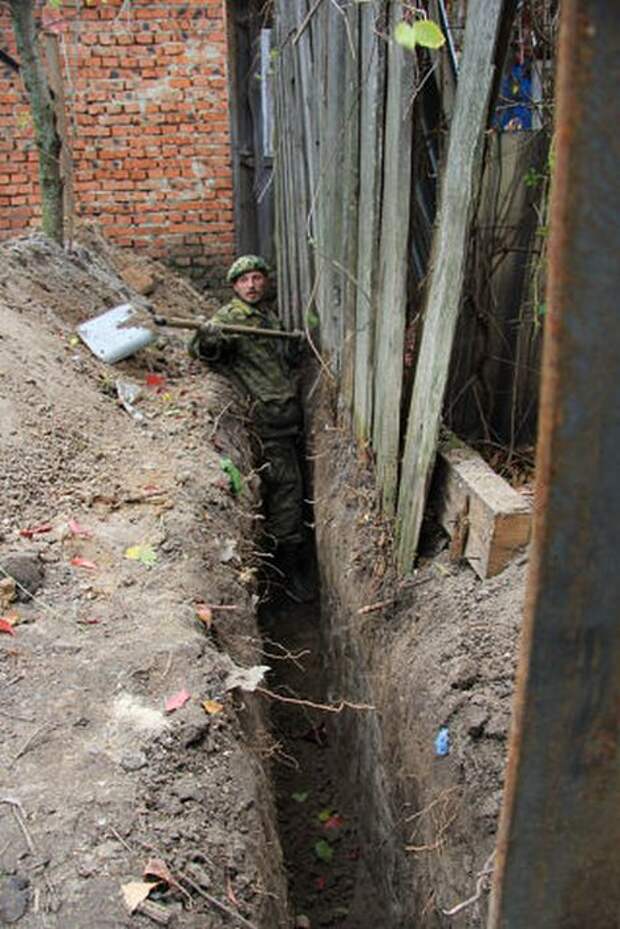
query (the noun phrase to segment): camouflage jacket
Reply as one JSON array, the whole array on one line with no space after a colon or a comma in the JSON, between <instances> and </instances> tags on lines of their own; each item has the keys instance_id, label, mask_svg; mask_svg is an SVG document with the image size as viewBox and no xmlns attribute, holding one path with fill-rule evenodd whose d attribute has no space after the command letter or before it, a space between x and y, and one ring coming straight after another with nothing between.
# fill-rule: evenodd
<instances>
[{"instance_id":1,"label":"camouflage jacket","mask_svg":"<svg viewBox=\"0 0 620 929\"><path fill-rule=\"evenodd\" d=\"M262 408L268 405L273 412L269 419L291 419L290 407L298 407L296 381L293 369L293 364L299 351L299 345L292 340L273 339L225 333L211 333L198 331L190 342L189 351L192 356L206 361L212 369L226 375L239 387L243 394ZM282 329L279 319L266 304L250 305L235 296L230 302L219 309L210 320L215 323L224 323L274 329Z\"/></svg>"}]
</instances>

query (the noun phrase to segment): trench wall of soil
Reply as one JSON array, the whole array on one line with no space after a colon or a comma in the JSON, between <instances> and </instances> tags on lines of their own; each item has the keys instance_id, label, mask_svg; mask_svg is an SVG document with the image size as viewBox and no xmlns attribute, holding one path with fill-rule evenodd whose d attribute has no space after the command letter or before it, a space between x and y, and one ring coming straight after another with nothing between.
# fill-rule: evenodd
<instances>
[{"instance_id":1,"label":"trench wall of soil","mask_svg":"<svg viewBox=\"0 0 620 929\"><path fill-rule=\"evenodd\" d=\"M350 446L346 430L317 414L309 437L314 468L315 522L323 601L323 655L331 685L330 699L373 704L374 713L343 712L336 720L341 748L341 775L358 802L362 876L357 901L357 917L361 926L370 900L382 915L380 925L390 929L414 925L419 929L454 926L482 929L486 920L490 871L501 798L524 582L525 557L492 580L481 583L467 566L451 564L445 551L425 560L411 577L398 578L393 570L390 527L378 512L371 470ZM485 871L480 898L453 917L446 913L475 894L478 877Z\"/></svg>"}]
</instances>

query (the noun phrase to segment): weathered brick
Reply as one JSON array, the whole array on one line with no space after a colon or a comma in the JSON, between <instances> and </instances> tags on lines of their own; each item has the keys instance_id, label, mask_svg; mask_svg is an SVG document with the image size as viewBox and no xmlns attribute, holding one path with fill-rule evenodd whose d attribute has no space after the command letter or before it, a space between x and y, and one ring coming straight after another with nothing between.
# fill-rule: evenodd
<instances>
[{"instance_id":1,"label":"weathered brick","mask_svg":"<svg viewBox=\"0 0 620 929\"><path fill-rule=\"evenodd\" d=\"M132 5L131 17L117 19L123 0L85 0L80 13L79 61L72 75L77 136L73 141L76 209L79 215L98 219L115 241L188 266L223 268L234 247L229 127L228 123L224 5L220 0L166 0ZM0 136L0 238L27 228L39 216L37 162L30 127L18 128L19 115L27 112L21 88L8 76L0 79L0 124L5 130ZM5 11L0 6L0 33L11 35ZM198 57L203 63L198 74L190 71Z\"/></svg>"}]
</instances>

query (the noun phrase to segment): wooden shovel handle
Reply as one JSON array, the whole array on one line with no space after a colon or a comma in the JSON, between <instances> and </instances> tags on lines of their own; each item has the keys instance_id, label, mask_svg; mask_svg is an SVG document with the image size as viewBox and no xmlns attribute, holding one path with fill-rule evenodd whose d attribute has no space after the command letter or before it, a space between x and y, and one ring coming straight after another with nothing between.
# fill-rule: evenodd
<instances>
[{"instance_id":1,"label":"wooden shovel handle","mask_svg":"<svg viewBox=\"0 0 620 929\"><path fill-rule=\"evenodd\" d=\"M252 335L273 338L298 339L303 337L303 333L298 331L286 331L257 327L220 323L216 323L217 328L226 333L245 335ZM192 330L199 330L203 324L196 320L173 317L154 316L155 325Z\"/></svg>"}]
</instances>

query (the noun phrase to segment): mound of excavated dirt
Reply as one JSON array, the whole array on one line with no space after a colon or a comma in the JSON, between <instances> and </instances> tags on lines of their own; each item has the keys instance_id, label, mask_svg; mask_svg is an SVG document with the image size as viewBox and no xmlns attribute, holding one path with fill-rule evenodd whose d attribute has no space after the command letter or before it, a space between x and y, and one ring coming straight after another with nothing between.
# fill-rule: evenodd
<instances>
[{"instance_id":1,"label":"mound of excavated dirt","mask_svg":"<svg viewBox=\"0 0 620 929\"><path fill-rule=\"evenodd\" d=\"M190 315L208 304L166 270L147 262L132 268L93 235L67 255L39 236L7 243L0 250L0 566L23 554L40 583L21 602L11 578L1 578L0 673L0 924L65 929L154 926L209 927L248 925L272 929L289 923L269 782L263 765L270 746L257 697L225 689L230 668L261 663L255 620L255 560L251 547L255 504L248 489L235 499L220 466L220 456L230 456L243 473L249 471L249 450L226 385L189 360L177 335L112 368L98 361L74 338L74 324L128 299L140 302L140 294L118 274L122 272L157 310ZM162 859L174 878L150 892L151 914L128 912L120 887L142 880L148 859ZM138 384L143 395L128 412L118 402L116 381Z\"/></svg>"}]
</instances>

